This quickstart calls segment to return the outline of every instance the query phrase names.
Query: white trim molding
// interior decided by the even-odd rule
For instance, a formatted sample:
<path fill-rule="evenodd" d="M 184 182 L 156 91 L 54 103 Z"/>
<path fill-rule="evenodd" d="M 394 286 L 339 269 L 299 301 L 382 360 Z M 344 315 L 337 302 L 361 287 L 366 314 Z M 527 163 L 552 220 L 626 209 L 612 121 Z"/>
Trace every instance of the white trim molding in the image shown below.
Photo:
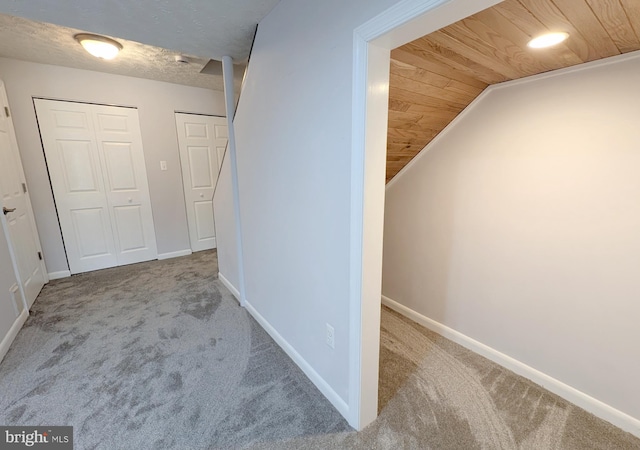
<path fill-rule="evenodd" d="M 53 280 L 70 277 L 71 275 L 70 271 L 68 270 L 64 270 L 62 271 L 50 272 L 48 273 L 48 277 L 50 281 Z"/>
<path fill-rule="evenodd" d="M 191 255 L 193 250 L 189 249 L 185 249 L 177 251 L 158 254 L 157 257 L 158 260 L 162 260 Z"/>
<path fill-rule="evenodd" d="M 313 368 L 275 329 L 264 317 L 260 315 L 254 307 L 247 300 L 244 306 L 251 315 L 297 365 L 321 392 L 344 417 L 349 417 L 349 406 Z"/>
<path fill-rule="evenodd" d="M 640 438 L 640 420 L 626 414 L 601 401 L 594 398 L 532 367 L 501 352 L 421 314 L 387 297 L 382 294 L 382 303 L 402 315 L 462 346 L 539 385 L 553 393 L 578 406 L 600 418 Z"/>
<path fill-rule="evenodd" d="M 240 301 L 240 292 L 222 273 L 218 272 L 218 278 L 221 283 L 229 290 L 239 303 Z"/>
<path fill-rule="evenodd" d="M 16 319 L 14 323 L 0 343 L 0 363 L 8 351 L 12 343 L 28 317 L 28 312 L 25 308 L 21 313 Z"/>

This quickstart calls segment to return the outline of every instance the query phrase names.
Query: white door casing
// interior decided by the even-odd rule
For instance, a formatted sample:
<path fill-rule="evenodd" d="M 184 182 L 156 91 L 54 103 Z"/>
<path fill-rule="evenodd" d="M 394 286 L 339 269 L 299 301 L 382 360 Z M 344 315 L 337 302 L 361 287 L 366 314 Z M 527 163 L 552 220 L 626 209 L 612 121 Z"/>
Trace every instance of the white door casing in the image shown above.
<path fill-rule="evenodd" d="M 30 308 L 48 278 L 42 255 L 42 250 L 36 226 L 14 130 L 4 84 L 0 80 L 0 99 L 2 111 L 0 113 L 0 207 L 14 211 L 2 214 L 3 228 L 5 229 L 19 283 L 20 295 L 26 302 L 26 307 Z"/>
<path fill-rule="evenodd" d="M 156 243 L 137 110 L 128 108 L 39 99 L 35 99 L 38 121 L 71 274 L 155 259 L 157 255 Z"/>
<path fill-rule="evenodd" d="M 192 114 L 176 113 L 176 122 L 186 207 L 191 248 L 193 252 L 216 247 L 215 232 L 213 216 L 213 195 L 228 138 L 226 118 Z"/>

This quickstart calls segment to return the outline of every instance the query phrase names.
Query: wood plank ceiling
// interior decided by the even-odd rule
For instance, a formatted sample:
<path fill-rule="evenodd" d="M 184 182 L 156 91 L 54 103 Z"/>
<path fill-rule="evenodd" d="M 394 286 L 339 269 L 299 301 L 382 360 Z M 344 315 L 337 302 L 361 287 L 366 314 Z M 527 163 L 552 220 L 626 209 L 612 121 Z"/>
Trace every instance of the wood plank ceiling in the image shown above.
<path fill-rule="evenodd" d="M 633 51 L 640 50 L 640 0 L 508 0 L 391 51 L 386 182 L 394 176 L 489 85 L 520 78 Z M 561 31 L 569 33 L 569 37 L 564 43 L 545 49 L 531 49 L 526 45 L 530 39 L 550 31 Z"/>

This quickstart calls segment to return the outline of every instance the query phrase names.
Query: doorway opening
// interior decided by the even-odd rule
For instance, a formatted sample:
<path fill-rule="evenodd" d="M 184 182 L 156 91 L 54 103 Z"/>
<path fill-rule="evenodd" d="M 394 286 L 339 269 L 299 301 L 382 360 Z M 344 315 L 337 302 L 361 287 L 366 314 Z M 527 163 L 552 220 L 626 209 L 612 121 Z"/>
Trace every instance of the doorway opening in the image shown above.
<path fill-rule="evenodd" d="M 376 142 L 382 135 L 374 130 L 383 122 L 381 118 L 382 102 L 379 97 L 385 97 L 384 86 L 391 82 L 392 90 L 394 79 L 403 78 L 406 84 L 412 77 L 412 69 L 408 66 L 411 61 L 406 60 L 397 62 L 392 68 L 390 80 L 382 74 L 383 61 L 386 60 L 388 71 L 389 50 L 404 45 L 412 40 L 406 39 L 408 31 L 404 30 L 398 46 L 388 43 L 394 39 L 393 33 L 389 34 L 376 35 L 372 30 L 377 24 L 370 24 L 371 28 L 362 27 L 361 31 L 363 38 L 359 44 L 356 38 L 356 55 L 362 64 L 354 67 L 354 86 L 367 86 L 369 90 L 365 92 L 358 90 L 354 93 L 354 142 L 361 144 L 365 150 L 361 156 L 364 163 L 361 173 L 355 172 L 359 177 L 356 186 L 364 185 L 363 191 L 352 190 L 357 194 L 361 193 L 363 198 L 362 203 L 357 203 L 359 198 L 355 199 L 357 205 L 362 207 L 363 215 L 359 237 L 362 239 L 364 248 L 357 248 L 355 253 L 357 261 L 358 255 L 362 257 L 361 263 L 362 273 L 358 290 L 361 309 L 359 317 L 362 323 L 360 330 L 363 347 L 360 354 L 361 384 L 359 385 L 361 398 L 360 409 L 361 415 L 358 419 L 362 422 L 365 417 L 366 411 L 371 411 L 371 402 L 363 397 L 365 386 L 369 389 L 375 389 L 372 381 L 373 375 L 379 376 L 372 364 L 377 349 L 372 343 L 378 344 L 379 335 L 375 335 L 377 330 L 366 324 L 366 320 L 377 320 L 376 325 L 380 324 L 380 318 L 376 316 L 375 308 L 379 308 L 380 291 L 375 292 L 381 281 L 380 270 L 382 263 L 382 250 L 381 245 L 384 216 L 384 206 L 385 190 L 381 181 L 383 170 L 383 155 L 387 152 Z M 389 122 L 392 128 L 409 131 L 417 131 L 411 128 L 411 119 L 415 122 L 424 122 L 416 110 L 409 107 L 403 110 L 410 99 L 402 99 L 392 91 L 391 100 L 393 117 L 390 113 Z M 431 3 L 433 10 L 425 14 L 431 19 L 424 22 L 425 26 L 418 37 L 431 33 L 475 13 L 471 11 L 467 14 L 460 14 L 462 6 L 458 5 L 456 9 L 448 11 L 447 20 L 443 20 L 440 27 L 434 24 L 443 17 L 438 12 L 442 13 L 450 4 L 438 6 Z M 594 411 L 595 407 L 589 408 L 584 399 L 575 398 L 570 400 L 627 429 L 631 426 L 632 420 L 622 418 L 623 414 L 619 412 L 611 413 L 600 407 L 600 412 Z M 421 43 L 425 46 L 421 50 L 419 44 L 414 44 L 414 53 L 424 52 L 424 54 L 434 53 L 435 45 L 444 45 L 446 36 L 439 36 Z M 423 109 L 428 115 L 428 119 L 438 119 L 442 122 L 446 122 L 450 118 L 438 117 L 438 113 L 446 111 L 445 105 L 429 105 Z M 415 144 L 418 152 L 427 143 L 403 143 L 399 142 L 396 150 L 399 155 L 397 161 L 401 162 L 402 152 L 407 151 L 407 160 L 411 159 L 411 147 Z M 540 73 L 535 71 L 517 76 L 512 76 L 502 80 L 488 81 L 485 85 Z M 503 63 L 496 63 L 497 68 L 516 71 L 522 67 L 509 67 Z M 564 66 L 548 68 L 552 58 L 547 57 L 544 63 L 548 67 L 542 71 L 559 69 Z M 480 10 L 487 8 L 498 2 L 487 2 L 483 5 L 473 5 Z M 431 85 L 422 87 L 425 91 L 440 87 Z M 437 127 L 430 127 L 434 132 L 434 136 L 441 132 Z M 461 93 L 449 91 L 449 95 L 457 96 Z M 557 393 L 564 394 L 556 391 L 563 389 L 556 386 L 552 390 Z M 468 89 L 458 89 L 469 94 L 473 93 Z M 421 69 L 426 70 L 433 69 L 432 65 Z M 415 98 L 425 93 L 416 92 Z M 403 116 L 408 120 L 402 125 Z M 411 133 L 406 133 L 407 136 L 416 137 Z M 392 149 L 394 143 L 390 142 L 389 148 Z M 384 28 L 378 23 L 378 30 Z M 386 120 L 383 127 L 386 133 Z M 403 57 L 410 56 L 408 51 Z M 362 163 L 360 159 L 356 157 L 356 161 Z M 363 370 L 368 363 L 368 370 Z M 388 257 L 385 253 L 385 264 Z M 457 64 L 463 59 L 459 57 Z M 484 88 L 478 87 L 480 92 Z M 430 175 L 437 176 L 437 172 Z M 482 350 L 476 352 L 484 354 Z M 381 403 L 386 400 L 381 398 Z M 379 17 L 375 19 L 382 21 Z M 464 80 L 455 80 L 459 82 Z"/>
<path fill-rule="evenodd" d="M 377 418 L 378 404 L 378 384 L 380 328 L 380 312 L 386 157 L 386 135 L 387 129 L 390 50 L 471 15 L 498 2 L 494 0 L 485 0 L 469 4 L 459 0 L 449 1 L 436 0 L 432 1 L 403 1 L 356 29 L 354 33 L 354 48 L 352 132 L 351 241 L 351 269 L 352 277 L 350 311 L 352 335 L 350 342 L 351 357 L 349 398 L 351 426 L 362 428 Z"/>

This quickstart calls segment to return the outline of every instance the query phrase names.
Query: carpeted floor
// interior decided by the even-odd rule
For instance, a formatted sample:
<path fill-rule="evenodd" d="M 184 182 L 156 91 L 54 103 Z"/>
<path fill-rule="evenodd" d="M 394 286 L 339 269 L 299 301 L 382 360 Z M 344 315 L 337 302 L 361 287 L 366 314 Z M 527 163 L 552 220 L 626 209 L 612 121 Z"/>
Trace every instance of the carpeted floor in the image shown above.
<path fill-rule="evenodd" d="M 51 282 L 45 287 L 34 305 L 32 313 L 0 366 L 0 425 L 74 425 L 75 449 L 190 449 L 239 447 L 255 441 L 349 430 L 349 426 L 294 364 L 216 279 L 217 269 L 215 252 L 208 251 L 182 258 L 144 263 L 89 273 Z"/>
<path fill-rule="evenodd" d="M 41 293 L 28 320 L 0 367 L 0 425 L 73 425 L 77 449 L 206 449 L 210 448 L 321 449 L 640 449 L 640 440 L 571 405 L 530 382 L 384 308 L 381 339 L 380 417 L 361 433 L 355 433 L 294 364 L 237 302 L 215 277 L 217 270 L 215 252 L 200 252 L 187 257 L 104 270 L 51 282 Z"/>

